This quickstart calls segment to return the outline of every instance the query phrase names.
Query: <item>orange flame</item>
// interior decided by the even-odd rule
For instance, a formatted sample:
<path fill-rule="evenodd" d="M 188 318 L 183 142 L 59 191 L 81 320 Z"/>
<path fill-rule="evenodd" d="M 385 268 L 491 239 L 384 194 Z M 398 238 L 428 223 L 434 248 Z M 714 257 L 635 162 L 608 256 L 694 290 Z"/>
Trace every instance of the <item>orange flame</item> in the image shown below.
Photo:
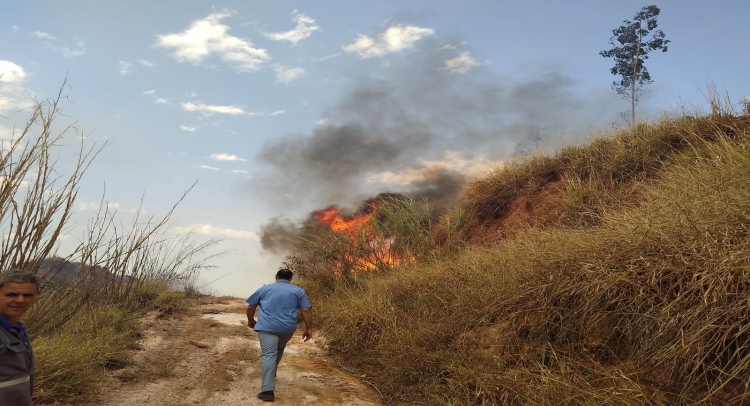
<path fill-rule="evenodd" d="M 380 266 L 394 267 L 412 262 L 414 258 L 407 258 L 391 251 L 392 238 L 377 238 L 377 234 L 371 222 L 376 214 L 376 207 L 373 203 L 373 210 L 368 213 L 361 213 L 351 216 L 345 217 L 337 207 L 332 207 L 314 212 L 312 216 L 335 233 L 348 235 L 350 241 L 356 242 L 360 236 L 366 238 L 371 249 L 369 254 L 362 257 L 353 257 L 347 254 L 341 260 L 352 265 L 352 273 L 357 273 L 375 270 Z M 340 262 L 339 267 L 341 268 L 344 264 Z M 340 268 L 336 273 L 342 272 Z"/>
<path fill-rule="evenodd" d="M 370 223 L 374 212 L 363 214 L 357 214 L 348 219 L 343 216 L 337 207 L 330 207 L 330 208 L 318 211 L 313 214 L 314 218 L 330 228 L 333 231 L 339 233 L 346 233 L 353 237 L 358 230 L 372 230 Z"/>

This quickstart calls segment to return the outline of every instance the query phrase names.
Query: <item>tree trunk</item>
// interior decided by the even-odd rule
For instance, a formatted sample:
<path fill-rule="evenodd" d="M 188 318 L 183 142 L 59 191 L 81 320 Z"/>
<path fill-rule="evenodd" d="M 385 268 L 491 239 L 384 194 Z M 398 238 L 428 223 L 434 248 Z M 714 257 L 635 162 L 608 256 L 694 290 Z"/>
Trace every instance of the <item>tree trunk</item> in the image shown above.
<path fill-rule="evenodd" d="M 636 92 L 636 87 L 638 67 L 639 58 L 641 43 L 641 36 L 638 37 L 638 42 L 634 64 L 632 80 L 631 85 L 631 127 L 634 127 L 636 122 L 635 119 Z"/>

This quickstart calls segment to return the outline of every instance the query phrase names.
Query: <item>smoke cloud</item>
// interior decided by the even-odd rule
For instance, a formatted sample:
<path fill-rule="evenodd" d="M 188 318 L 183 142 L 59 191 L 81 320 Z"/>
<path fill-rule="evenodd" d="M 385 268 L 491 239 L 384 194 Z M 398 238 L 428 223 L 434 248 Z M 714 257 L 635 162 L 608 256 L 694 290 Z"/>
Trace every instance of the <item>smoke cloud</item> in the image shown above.
<path fill-rule="evenodd" d="M 282 255 L 292 252 L 299 247 L 301 242 L 299 237 L 303 227 L 287 219 L 275 217 L 270 219 L 268 223 L 262 226 L 261 236 L 260 240 L 263 248 L 268 251 L 275 254 Z"/>
<path fill-rule="evenodd" d="M 259 159 L 273 169 L 269 175 L 258 177 L 256 187 L 268 191 L 268 195 L 287 198 L 273 203 L 280 208 L 304 203 L 313 205 L 311 210 L 333 204 L 355 208 L 364 198 L 382 192 L 396 192 L 424 198 L 439 206 L 450 205 L 471 175 L 456 169 L 446 157 L 475 156 L 496 163 L 510 158 L 516 145 L 527 136 L 530 128 L 543 128 L 545 142 L 550 146 L 568 143 L 616 115 L 608 87 L 595 94 L 583 94 L 577 89 L 575 80 L 556 69 L 540 67 L 528 77 L 514 78 L 493 75 L 481 66 L 464 73 L 452 73 L 445 70 L 445 61 L 458 52 L 427 42 L 416 59 L 402 66 L 391 66 L 392 75 L 387 78 L 359 77 L 343 95 L 339 103 L 331 108 L 325 116 L 328 124 L 319 126 L 310 134 L 291 134 L 263 146 Z M 277 253 L 294 246 L 299 228 L 294 223 L 275 218 L 260 230 L 264 247 Z M 406 170 L 415 175 L 409 183 L 388 184 L 369 181 L 376 174 L 385 171 L 395 175 Z M 430 166 L 419 165 L 424 161 L 431 161 Z"/>

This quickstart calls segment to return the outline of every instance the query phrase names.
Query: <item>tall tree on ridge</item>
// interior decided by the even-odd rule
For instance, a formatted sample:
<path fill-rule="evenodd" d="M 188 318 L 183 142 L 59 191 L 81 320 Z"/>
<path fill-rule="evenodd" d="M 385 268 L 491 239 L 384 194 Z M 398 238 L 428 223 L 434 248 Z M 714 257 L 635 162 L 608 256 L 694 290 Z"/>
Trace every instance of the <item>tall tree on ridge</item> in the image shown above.
<path fill-rule="evenodd" d="M 669 40 L 665 40 L 665 34 L 660 30 L 656 30 L 658 25 L 657 17 L 660 13 L 660 9 L 654 5 L 642 8 L 635 16 L 633 21 L 625 20 L 623 25 L 612 31 L 613 35 L 610 39 L 610 44 L 614 47 L 609 50 L 601 51 L 600 55 L 607 58 L 614 58 L 615 66 L 610 70 L 613 75 L 622 77 L 620 81 L 613 81 L 613 88 L 626 99 L 630 99 L 631 103 L 630 119 L 631 125 L 635 125 L 635 107 L 643 91 L 643 86 L 653 82 L 644 62 L 651 51 L 660 50 L 666 53 Z"/>

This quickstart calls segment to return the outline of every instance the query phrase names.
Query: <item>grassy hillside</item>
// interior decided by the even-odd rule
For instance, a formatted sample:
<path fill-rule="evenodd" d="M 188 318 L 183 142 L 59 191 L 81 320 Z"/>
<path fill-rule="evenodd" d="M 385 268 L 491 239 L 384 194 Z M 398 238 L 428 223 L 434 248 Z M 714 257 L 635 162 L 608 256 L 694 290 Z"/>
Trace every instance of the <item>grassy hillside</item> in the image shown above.
<path fill-rule="evenodd" d="M 412 222 L 419 228 L 378 226 L 390 231 L 390 238 L 411 240 L 420 232 L 432 239 L 429 250 L 411 251 L 410 265 L 358 274 L 320 268 L 322 237 L 308 239 L 307 246 L 290 260 L 306 277 L 305 285 L 315 302 L 317 319 L 329 340 L 330 352 L 379 390 L 389 404 L 460 405 L 516 404 L 521 405 L 592 405 L 739 404 L 750 400 L 746 383 L 750 372 L 750 195 L 750 116 L 716 112 L 708 116 L 668 118 L 594 139 L 589 143 L 508 165 L 467 186 L 459 207 L 432 219 L 421 217 Z M 411 216 L 425 216 L 425 211 L 413 210 Z"/>

